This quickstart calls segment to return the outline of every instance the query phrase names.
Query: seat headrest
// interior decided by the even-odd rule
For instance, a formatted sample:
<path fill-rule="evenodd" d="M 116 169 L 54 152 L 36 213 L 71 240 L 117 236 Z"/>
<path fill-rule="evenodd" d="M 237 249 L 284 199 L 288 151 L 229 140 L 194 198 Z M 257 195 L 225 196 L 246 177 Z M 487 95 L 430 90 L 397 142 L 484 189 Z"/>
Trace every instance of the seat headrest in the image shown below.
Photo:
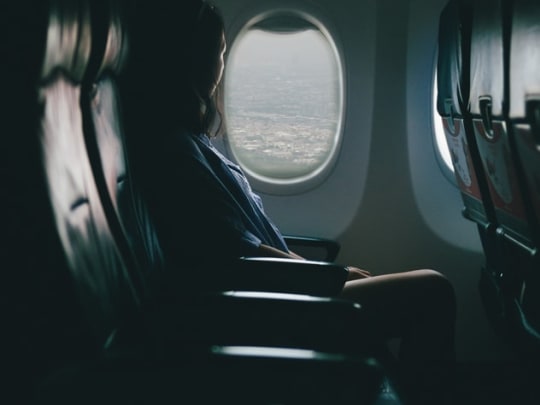
<path fill-rule="evenodd" d="M 511 118 L 524 118 L 527 113 L 527 106 L 526 105 L 528 101 L 540 101 L 540 49 L 537 44 L 540 44 L 540 5 L 537 1 L 523 0 L 514 2 L 511 39 L 510 76 L 510 109 L 509 113 Z"/>
<path fill-rule="evenodd" d="M 469 62 L 468 43 L 470 35 L 470 7 L 457 0 L 448 3 L 443 10 L 440 17 L 439 27 L 438 50 L 437 83 L 438 96 L 437 101 L 437 109 L 440 115 L 445 116 L 452 114 L 462 115 L 468 101 L 469 71 L 468 66 Z"/>
<path fill-rule="evenodd" d="M 471 47 L 470 96 L 469 100 L 470 112 L 475 115 L 481 115 L 483 108 L 481 104 L 485 101 L 489 102 L 492 116 L 499 117 L 503 115 L 504 91 L 504 59 L 503 4 L 502 0 L 474 0 L 473 24 L 471 38 Z"/>
<path fill-rule="evenodd" d="M 87 2 L 83 1 L 59 0 L 51 0 L 45 54 L 41 75 L 42 82 L 46 82 L 58 72 L 62 72 L 71 80 L 77 83 L 82 81 L 90 57 L 91 45 L 91 31 L 90 10 Z"/>
<path fill-rule="evenodd" d="M 129 5 L 123 0 L 93 0 L 91 5 L 92 17 L 92 35 L 93 39 L 91 60 L 87 73 L 89 82 L 94 81 L 106 71 L 118 73 L 121 69 L 127 50 L 127 41 L 124 22 L 126 11 Z"/>

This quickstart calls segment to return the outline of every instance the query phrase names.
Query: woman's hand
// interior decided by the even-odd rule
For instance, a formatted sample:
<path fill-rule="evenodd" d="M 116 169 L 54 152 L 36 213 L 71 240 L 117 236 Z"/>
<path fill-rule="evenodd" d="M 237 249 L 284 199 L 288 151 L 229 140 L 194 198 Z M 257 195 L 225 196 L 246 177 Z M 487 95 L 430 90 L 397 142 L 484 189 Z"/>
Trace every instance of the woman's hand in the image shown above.
<path fill-rule="evenodd" d="M 351 266 L 347 266 L 348 272 L 347 281 L 349 281 L 368 278 L 372 276 L 370 272 L 366 270 L 361 269 Z"/>

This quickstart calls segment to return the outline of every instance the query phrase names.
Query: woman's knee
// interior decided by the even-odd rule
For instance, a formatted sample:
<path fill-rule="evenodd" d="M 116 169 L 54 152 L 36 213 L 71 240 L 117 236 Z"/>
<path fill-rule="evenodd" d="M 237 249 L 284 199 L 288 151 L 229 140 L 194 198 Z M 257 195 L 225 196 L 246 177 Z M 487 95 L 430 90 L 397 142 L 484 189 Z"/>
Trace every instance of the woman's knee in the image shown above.
<path fill-rule="evenodd" d="M 423 270 L 419 270 L 422 274 L 431 290 L 438 292 L 444 295 L 449 295 L 454 296 L 454 289 L 451 283 L 446 276 L 439 272 L 434 270 L 428 269 Z"/>
<path fill-rule="evenodd" d="M 377 276 L 369 278 L 347 282 L 342 292 L 341 297 L 359 302 L 379 309 L 383 307 L 394 306 L 413 308 L 417 311 L 426 312 L 436 311 L 437 312 L 444 311 L 452 315 L 455 311 L 455 298 L 453 286 L 446 277 L 437 271 L 425 269 Z"/>
<path fill-rule="evenodd" d="M 453 286 L 449 280 L 442 274 L 434 270 L 427 270 L 417 270 L 419 279 L 420 279 L 421 289 L 426 298 L 426 305 L 430 305 L 434 306 L 434 309 L 448 311 L 450 316 L 455 317 L 455 308 L 456 304 L 455 293 Z"/>

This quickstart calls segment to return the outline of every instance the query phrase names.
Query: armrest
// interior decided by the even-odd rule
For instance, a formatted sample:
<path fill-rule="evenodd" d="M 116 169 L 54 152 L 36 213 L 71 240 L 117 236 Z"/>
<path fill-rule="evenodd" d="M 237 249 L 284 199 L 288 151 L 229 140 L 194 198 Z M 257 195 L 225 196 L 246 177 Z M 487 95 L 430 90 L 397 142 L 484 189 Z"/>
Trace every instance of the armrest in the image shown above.
<path fill-rule="evenodd" d="M 347 278 L 348 271 L 346 267 L 332 263 L 276 258 L 249 257 L 240 259 L 232 264 L 234 268 L 231 279 L 227 280 L 232 290 L 263 291 L 302 294 L 321 296 L 335 296 L 341 291 Z"/>
<path fill-rule="evenodd" d="M 293 347 L 331 352 L 351 353 L 373 355 L 380 352 L 380 338 L 367 326 L 371 324 L 368 313 L 357 303 L 342 299 L 317 297 L 295 294 L 241 291 L 227 291 L 219 293 L 210 293 L 191 296 L 179 296 L 176 300 L 163 303 L 148 318 L 152 324 L 150 331 L 158 341 L 156 348 L 167 348 L 171 355 L 180 348 L 178 343 L 182 341 L 200 345 L 243 345 Z"/>
<path fill-rule="evenodd" d="M 200 311 L 204 306 L 206 315 L 201 317 L 199 312 L 194 317 L 195 323 L 203 319 L 205 335 L 216 343 L 217 338 L 222 339 L 221 344 L 245 344 L 261 346 L 268 345 L 282 347 L 293 347 L 334 352 L 373 354 L 375 336 L 365 327 L 368 323 L 367 315 L 358 303 L 334 298 L 324 298 L 293 294 L 248 292 L 224 292 L 211 296 L 204 297 L 204 302 L 194 305 Z"/>
<path fill-rule="evenodd" d="M 243 345 L 221 345 L 203 346 L 184 344 L 177 355 L 150 356 L 140 353 L 104 356 L 81 362 L 56 370 L 54 374 L 39 383 L 32 393 L 32 403 L 37 405 L 79 403 L 87 404 L 104 403 L 156 403 L 160 404 L 189 403 L 206 404 L 223 403 L 256 404 L 331 404 L 336 405 L 386 403 L 384 399 L 378 401 L 386 374 L 384 368 L 375 359 L 364 356 L 289 348 Z"/>
<path fill-rule="evenodd" d="M 337 241 L 328 239 L 298 236 L 287 235 L 283 237 L 289 249 L 307 258 L 329 262 L 335 261 L 340 249 L 340 245 Z M 321 256 L 320 250 L 323 252 Z"/>
<path fill-rule="evenodd" d="M 241 346 L 213 346 L 212 351 L 217 358 L 212 364 L 223 364 L 214 377 L 208 376 L 208 372 L 203 372 L 204 381 L 214 381 L 222 379 L 222 389 L 214 387 L 211 392 L 217 392 L 216 399 L 210 403 L 224 402 L 222 393 L 231 393 L 230 399 L 236 403 L 335 404 L 372 404 L 382 402 L 379 398 L 386 373 L 381 365 L 374 359 L 368 357 L 285 348 Z M 227 377 L 223 378 L 224 370 Z"/>

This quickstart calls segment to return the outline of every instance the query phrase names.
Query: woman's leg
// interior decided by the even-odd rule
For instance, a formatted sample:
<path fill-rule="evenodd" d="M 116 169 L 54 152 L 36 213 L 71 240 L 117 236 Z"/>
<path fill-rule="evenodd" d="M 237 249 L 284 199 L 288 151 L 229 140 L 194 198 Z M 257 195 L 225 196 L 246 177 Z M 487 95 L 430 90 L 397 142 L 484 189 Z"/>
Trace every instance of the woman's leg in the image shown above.
<path fill-rule="evenodd" d="M 382 339 L 396 337 L 401 338 L 399 357 L 399 365 L 400 383 L 409 395 L 422 403 L 429 403 L 434 399 L 438 403 L 443 403 L 443 398 L 451 393 L 453 383 L 454 351 L 455 299 L 453 288 L 447 279 L 439 273 L 431 270 L 418 270 L 407 272 L 376 276 L 347 282 L 340 297 L 360 303 L 368 316 L 369 328 Z"/>

